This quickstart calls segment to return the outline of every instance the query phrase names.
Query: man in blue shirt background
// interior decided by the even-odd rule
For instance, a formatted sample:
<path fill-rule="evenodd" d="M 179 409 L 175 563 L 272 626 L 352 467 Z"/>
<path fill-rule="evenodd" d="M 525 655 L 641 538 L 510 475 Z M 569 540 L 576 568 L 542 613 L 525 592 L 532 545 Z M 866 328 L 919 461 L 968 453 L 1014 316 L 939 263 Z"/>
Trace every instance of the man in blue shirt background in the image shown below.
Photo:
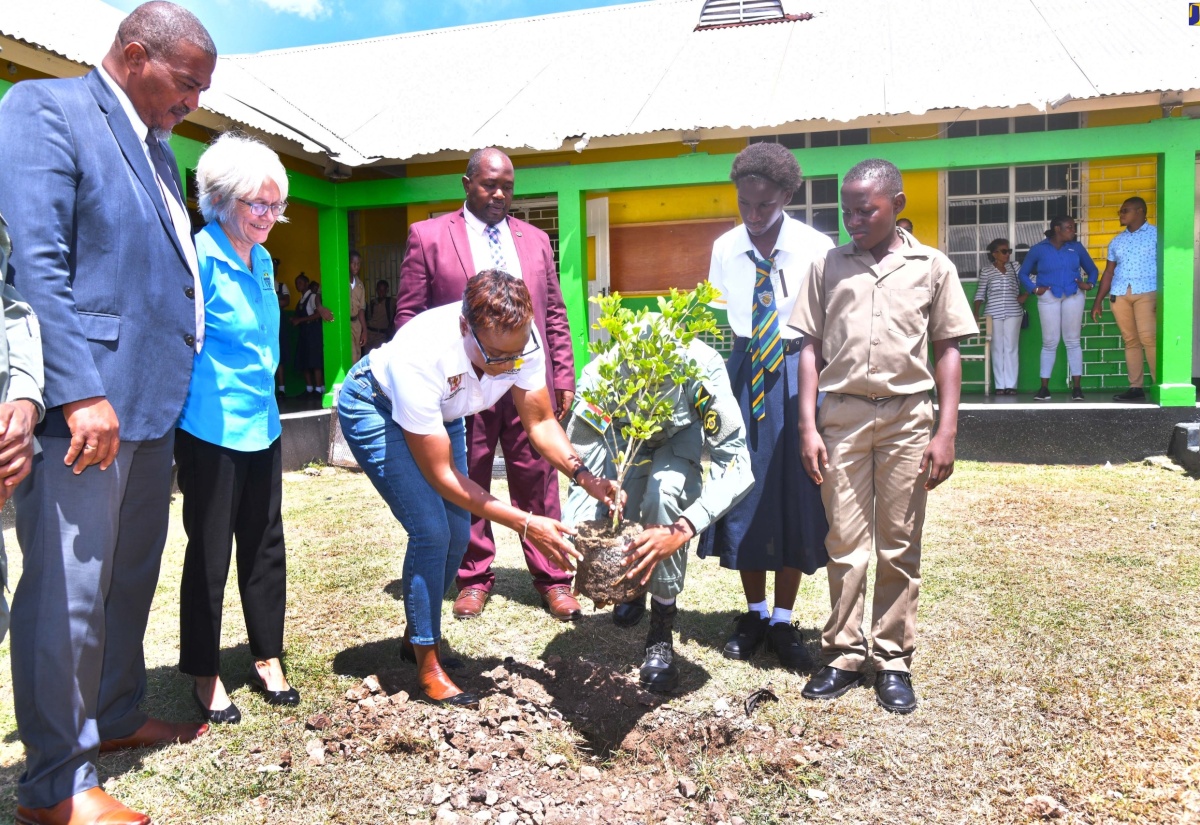
<path fill-rule="evenodd" d="M 1107 254 L 1107 263 L 1091 312 L 1092 321 L 1100 320 L 1103 297 L 1109 296 L 1113 315 L 1124 340 L 1129 389 L 1112 397 L 1119 402 L 1135 402 L 1145 400 L 1143 358 L 1148 364 L 1153 380 L 1157 382 L 1156 361 L 1157 254 L 1158 236 L 1157 227 L 1148 223 L 1146 201 L 1136 196 L 1125 200 L 1119 211 L 1119 220 L 1124 229 L 1109 243 Z"/>

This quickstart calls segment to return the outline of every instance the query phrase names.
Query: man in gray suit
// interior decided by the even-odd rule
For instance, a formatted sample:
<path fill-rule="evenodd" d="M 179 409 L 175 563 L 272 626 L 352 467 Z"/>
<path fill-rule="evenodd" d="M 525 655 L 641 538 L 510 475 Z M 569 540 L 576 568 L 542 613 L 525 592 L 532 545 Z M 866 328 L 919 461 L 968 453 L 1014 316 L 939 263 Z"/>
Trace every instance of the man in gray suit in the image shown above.
<path fill-rule="evenodd" d="M 148 823 L 149 818 L 126 807 L 99 789 L 95 764 L 97 752 L 191 740 L 208 729 L 199 723 L 174 724 L 150 718 L 138 708 L 147 686 L 142 645 L 167 530 L 174 427 L 188 390 L 193 355 L 203 345 L 203 302 L 179 173 L 165 138 L 198 104 L 215 68 L 216 50 L 206 30 L 191 13 L 169 2 L 140 5 L 123 21 L 101 67 L 81 78 L 18 82 L 0 102 L 0 207 L 14 235 L 11 278 L 51 334 L 43 341 L 46 415 L 37 432 L 42 449 L 27 480 L 14 493 L 24 572 L 14 594 L 11 617 L 13 688 L 18 731 L 26 750 L 26 769 L 18 784 L 16 822 L 56 825 Z"/>
<path fill-rule="evenodd" d="M 5 219 L 0 214 L 0 297 L 4 318 L 4 326 L 0 331 L 0 481 L 0 507 L 6 502 L 15 487 L 29 474 L 34 448 L 33 430 L 44 414 L 42 398 L 43 372 L 40 335 L 36 317 L 7 280 L 7 265 L 11 250 L 11 242 Z M 5 638 L 9 623 L 9 613 L 4 594 L 7 588 L 7 561 L 1 537 L 0 540 L 0 643 Z"/>

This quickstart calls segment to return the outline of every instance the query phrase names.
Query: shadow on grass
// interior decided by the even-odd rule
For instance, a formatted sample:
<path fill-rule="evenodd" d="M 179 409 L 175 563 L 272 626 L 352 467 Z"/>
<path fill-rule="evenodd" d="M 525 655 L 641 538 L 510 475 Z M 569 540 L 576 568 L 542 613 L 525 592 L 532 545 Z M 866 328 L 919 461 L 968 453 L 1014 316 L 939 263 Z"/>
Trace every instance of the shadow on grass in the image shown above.
<path fill-rule="evenodd" d="M 672 699 L 701 689 L 711 678 L 707 670 L 677 653 L 675 661 L 680 670 L 680 686 L 670 694 L 654 694 L 638 686 L 636 672 L 644 652 L 645 628 L 620 631 L 612 626 L 608 612 L 586 616 L 575 622 L 567 624 L 546 644 L 539 661 L 525 662 L 503 655 L 469 656 L 444 648 L 443 659 L 458 658 L 462 664 L 450 674 L 461 688 L 485 696 L 507 696 L 520 702 L 528 702 L 557 714 L 583 738 L 592 752 L 603 755 L 622 748 L 624 741 L 645 714 Z M 377 675 L 388 694 L 404 690 L 414 697 L 420 693 L 414 665 L 402 658 L 400 641 L 394 638 L 369 642 L 342 650 L 333 657 L 334 673 L 355 678 Z M 681 611 L 677 625 L 688 626 L 696 614 Z M 604 644 L 589 644 L 598 637 L 603 637 Z M 614 631 L 629 639 L 613 639 Z"/>

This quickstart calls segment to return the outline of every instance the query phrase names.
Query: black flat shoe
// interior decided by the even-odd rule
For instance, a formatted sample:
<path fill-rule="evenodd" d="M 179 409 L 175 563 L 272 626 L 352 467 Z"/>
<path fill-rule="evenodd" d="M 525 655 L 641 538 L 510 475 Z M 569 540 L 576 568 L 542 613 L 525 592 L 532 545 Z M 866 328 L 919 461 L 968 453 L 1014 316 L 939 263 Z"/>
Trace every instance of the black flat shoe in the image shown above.
<path fill-rule="evenodd" d="M 893 713 L 906 714 L 913 712 L 917 706 L 917 698 L 911 686 L 911 676 L 908 672 L 892 671 L 884 671 L 877 674 L 875 685 L 876 699 L 877 703 L 886 710 Z"/>
<path fill-rule="evenodd" d="M 643 595 L 640 599 L 630 602 L 616 605 L 613 610 L 613 623 L 620 627 L 632 627 L 638 624 L 646 613 L 646 602 L 647 596 Z"/>
<path fill-rule="evenodd" d="M 860 672 L 845 670 L 826 665 L 810 679 L 803 689 L 801 694 L 805 699 L 822 700 L 830 700 L 838 698 L 851 689 L 862 684 L 865 678 Z"/>
<path fill-rule="evenodd" d="M 797 671 L 809 671 L 813 669 L 814 665 L 801 636 L 797 628 L 789 622 L 779 622 L 769 626 L 766 635 L 766 645 L 767 649 L 776 653 L 782 667 Z"/>
<path fill-rule="evenodd" d="M 212 724 L 238 724 L 241 720 L 240 710 L 231 701 L 228 707 L 218 710 L 209 709 L 200 698 L 196 687 L 194 685 L 192 696 L 205 721 Z"/>
<path fill-rule="evenodd" d="M 268 704 L 280 706 L 294 706 L 299 704 L 300 698 L 298 691 L 292 687 L 282 691 L 273 691 L 266 688 L 265 684 L 255 668 L 252 668 L 248 681 L 251 688 L 261 693 Z"/>
<path fill-rule="evenodd" d="M 747 612 L 738 617 L 734 632 L 725 645 L 722 652 L 725 658 L 740 660 L 748 660 L 755 654 L 763 642 L 768 628 L 769 620 L 756 612 Z"/>
<path fill-rule="evenodd" d="M 421 700 L 430 704 L 447 707 L 457 707 L 474 709 L 478 709 L 480 705 L 480 698 L 471 692 L 463 692 L 441 700 L 435 699 L 422 690 L 420 693 Z"/>

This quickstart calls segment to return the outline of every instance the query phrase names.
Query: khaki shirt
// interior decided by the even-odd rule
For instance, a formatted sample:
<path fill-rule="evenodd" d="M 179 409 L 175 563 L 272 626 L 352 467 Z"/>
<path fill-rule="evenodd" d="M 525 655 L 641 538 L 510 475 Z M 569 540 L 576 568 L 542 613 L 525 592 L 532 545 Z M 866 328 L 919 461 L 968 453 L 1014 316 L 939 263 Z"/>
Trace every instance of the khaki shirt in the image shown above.
<path fill-rule="evenodd" d="M 825 367 L 819 372 L 819 391 L 851 394 L 876 399 L 928 391 L 934 386 L 928 352 L 929 342 L 978 335 L 978 327 L 953 263 L 940 251 L 917 242 L 910 234 L 899 233 L 905 244 L 879 265 L 870 253 L 857 251 L 852 242 L 829 251 L 824 259 L 814 262 L 806 287 L 796 302 L 788 324 L 808 336 L 820 340 Z"/>
<path fill-rule="evenodd" d="M 697 338 L 689 344 L 688 354 L 700 367 L 700 380 L 676 385 L 669 391 L 673 406 L 671 418 L 643 447 L 643 459 L 659 448 L 670 449 L 678 456 L 689 460 L 696 473 L 700 473 L 702 452 L 707 446 L 710 456 L 709 472 L 698 498 L 681 513 L 699 533 L 725 514 L 748 493 L 754 483 L 742 417 L 721 355 Z M 613 438 L 628 421 L 617 419 L 609 423 L 604 435 L 586 421 L 589 404 L 585 398 L 599 383 L 598 360 L 593 360 L 584 369 L 578 381 L 573 411 L 565 426 L 568 437 L 587 467 L 596 475 L 606 475 L 618 440 Z M 643 502 L 629 501 L 626 508 L 626 517 L 658 508 Z M 572 484 L 569 496 L 586 495 L 578 485 Z M 653 462 L 645 461 L 632 469 L 631 477 Z M 663 491 L 657 484 L 647 490 Z"/>

